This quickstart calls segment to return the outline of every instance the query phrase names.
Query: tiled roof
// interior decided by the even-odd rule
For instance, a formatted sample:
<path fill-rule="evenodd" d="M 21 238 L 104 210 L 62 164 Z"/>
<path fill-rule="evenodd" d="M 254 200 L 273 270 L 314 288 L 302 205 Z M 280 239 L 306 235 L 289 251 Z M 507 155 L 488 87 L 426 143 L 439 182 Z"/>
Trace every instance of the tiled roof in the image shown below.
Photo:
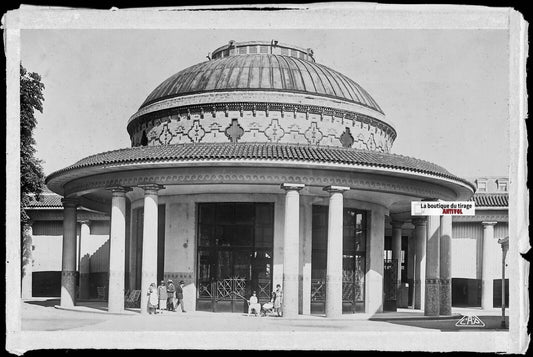
<path fill-rule="evenodd" d="M 356 165 L 386 169 L 394 169 L 438 176 L 462 182 L 473 188 L 472 184 L 467 181 L 453 175 L 443 168 L 430 162 L 405 156 L 358 149 L 290 144 L 258 143 L 201 143 L 197 144 L 180 144 L 153 146 L 135 147 L 106 152 L 87 157 L 68 167 L 55 172 L 48 176 L 47 181 L 69 170 L 80 168 L 114 164 L 126 164 L 169 161 L 247 160 L 262 160 L 293 161 L 319 163 Z"/>
<path fill-rule="evenodd" d="M 152 103 L 169 98 L 204 92 L 223 91 L 248 91 L 252 90 L 271 91 L 282 91 L 308 93 L 316 95 L 337 98 L 362 105 L 383 113 L 380 107 L 367 91 L 354 81 L 342 74 L 318 63 L 284 55 L 266 54 L 249 54 L 247 55 L 233 56 L 207 61 L 194 65 L 179 72 L 168 78 L 152 91 L 140 108 L 144 107 Z"/>
<path fill-rule="evenodd" d="M 508 207 L 508 193 L 476 193 L 472 198 L 476 205 L 476 207 Z"/>
<path fill-rule="evenodd" d="M 46 207 L 63 207 L 61 200 L 62 198 L 61 196 L 53 193 L 44 192 L 44 189 L 43 192 L 40 196 L 40 199 L 37 201 L 34 195 L 29 196 L 29 200 L 28 207 L 37 207 L 41 208 Z M 48 191 L 48 189 L 45 190 Z"/>

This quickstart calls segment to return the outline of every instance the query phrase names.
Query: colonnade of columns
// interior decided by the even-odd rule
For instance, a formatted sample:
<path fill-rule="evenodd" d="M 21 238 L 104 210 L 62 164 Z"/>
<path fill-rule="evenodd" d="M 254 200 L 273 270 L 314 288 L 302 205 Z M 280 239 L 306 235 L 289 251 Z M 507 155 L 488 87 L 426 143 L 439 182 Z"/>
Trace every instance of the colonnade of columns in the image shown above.
<path fill-rule="evenodd" d="M 349 187 L 329 186 L 323 189 L 329 194 L 328 249 L 326 275 L 326 317 L 339 317 L 342 313 L 343 239 L 343 194 Z M 286 191 L 285 204 L 283 286 L 283 312 L 286 317 L 298 315 L 299 293 L 299 232 L 300 228 L 299 209 L 299 191 L 306 185 L 286 183 L 280 186 Z M 119 186 L 107 188 L 112 193 L 111 208 L 109 280 L 108 305 L 108 312 L 121 312 L 124 308 L 125 247 L 126 231 L 126 194 L 131 188 Z M 144 190 L 144 212 L 141 285 L 141 313 L 147 313 L 147 289 L 152 282 L 156 284 L 157 264 L 157 250 L 158 192 L 164 186 L 154 184 L 138 186 Z M 63 269 L 60 306 L 68 307 L 75 305 L 76 267 L 76 209 L 79 202 L 74 198 L 65 198 L 63 202 L 64 208 L 63 235 Z M 382 265 L 382 243 L 375 254 L 377 259 L 369 259 L 369 264 L 375 268 Z M 375 284 L 376 295 L 382 295 L 382 278 L 377 280 L 369 278 L 368 285 Z M 84 279 L 80 279 L 81 297 L 85 297 L 86 290 L 83 286 Z M 383 219 L 375 223 L 372 215 L 371 221 L 376 225 L 383 228 Z M 80 263 L 80 272 L 83 277 L 88 272 Z M 81 233 L 88 229 L 88 224 L 82 222 Z M 377 274 L 383 274 L 382 270 L 375 269 Z M 379 311 L 380 300 L 374 310 Z"/>
<path fill-rule="evenodd" d="M 414 309 L 423 309 L 426 316 L 451 315 L 451 268 L 452 252 L 451 248 L 452 240 L 452 216 L 429 216 L 427 217 L 418 217 L 411 219 L 414 226 L 413 236 L 409 239 L 409 251 L 408 260 L 415 264 L 409 264 L 408 276 L 412 277 L 413 286 L 411 298 Z M 393 257 L 399 257 L 401 250 L 401 223 L 393 221 L 393 240 L 392 245 Z"/>
<path fill-rule="evenodd" d="M 108 312 L 119 312 L 124 311 L 126 223 L 126 193 L 132 189 L 128 187 L 117 186 L 108 188 L 112 193 L 111 210 L 110 245 L 108 307 Z M 139 185 L 144 191 L 144 199 L 143 250 L 142 254 L 141 313 L 147 313 L 147 288 L 152 283 L 157 283 L 157 233 L 158 211 L 158 191 L 165 187 L 155 184 Z M 75 305 L 76 295 L 76 224 L 78 200 L 74 198 L 64 198 L 62 201 L 64 208 L 61 295 L 60 306 L 71 307 Z M 88 279 L 83 275 L 88 274 L 87 267 L 80 263 L 80 298 L 86 298 L 88 294 Z M 80 233 L 83 239 L 84 232 L 89 228 L 87 222 L 82 222 Z"/>
<path fill-rule="evenodd" d="M 323 189 L 329 193 L 329 204 L 326 271 L 326 305 L 325 309 L 327 317 L 339 317 L 342 313 L 342 288 L 343 266 L 343 193 L 349 189 L 348 187 L 334 186 L 328 186 Z M 299 191 L 306 185 L 300 184 L 283 183 L 280 187 L 286 191 L 285 204 L 283 282 L 283 316 L 288 317 L 298 316 L 299 253 Z"/>

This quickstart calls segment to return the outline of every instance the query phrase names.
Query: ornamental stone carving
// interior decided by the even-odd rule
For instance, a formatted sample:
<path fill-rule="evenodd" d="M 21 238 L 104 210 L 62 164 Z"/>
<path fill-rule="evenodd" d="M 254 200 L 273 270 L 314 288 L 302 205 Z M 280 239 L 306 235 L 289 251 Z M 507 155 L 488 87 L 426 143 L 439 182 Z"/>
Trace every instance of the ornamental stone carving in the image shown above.
<path fill-rule="evenodd" d="M 383 152 L 389 152 L 396 135 L 395 131 L 386 123 L 358 114 L 340 111 L 326 110 L 309 106 L 301 107 L 284 105 L 284 116 L 281 115 L 282 105 L 270 104 L 268 108 L 260 103 L 250 104 L 230 104 L 222 106 L 193 107 L 168 113 L 163 118 L 155 118 L 132 129 L 131 141 L 133 146 L 147 145 L 181 144 L 207 142 L 271 142 L 348 147 Z M 204 115 L 209 112 L 214 115 Z"/>
<path fill-rule="evenodd" d="M 316 122 L 312 122 L 310 126 L 304 135 L 308 142 L 313 145 L 319 144 L 324 135 L 322 133 L 318 128 L 317 124 Z"/>
<path fill-rule="evenodd" d="M 187 134 L 191 141 L 192 142 L 197 143 L 201 141 L 205 134 L 205 131 L 201 125 L 200 126 L 199 120 L 194 120 L 193 124 Z"/>
<path fill-rule="evenodd" d="M 265 130 L 265 133 L 270 142 L 279 142 L 280 139 L 284 136 L 285 132 L 285 130 L 280 126 L 278 121 L 277 119 L 273 119 L 270 126 Z"/>

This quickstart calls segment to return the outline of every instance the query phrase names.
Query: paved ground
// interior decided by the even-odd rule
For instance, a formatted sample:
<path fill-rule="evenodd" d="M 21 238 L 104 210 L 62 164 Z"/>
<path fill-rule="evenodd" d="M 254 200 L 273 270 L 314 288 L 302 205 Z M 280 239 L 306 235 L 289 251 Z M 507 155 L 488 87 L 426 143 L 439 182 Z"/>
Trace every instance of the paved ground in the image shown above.
<path fill-rule="evenodd" d="M 371 317 L 363 315 L 345 315 L 341 318 L 332 320 L 319 316 L 300 316 L 294 319 L 271 317 L 249 317 L 243 314 L 198 312 L 165 312 L 161 314 L 143 316 L 133 309 L 123 314 L 108 314 L 104 303 L 87 303 L 72 310 L 64 310 L 56 308 L 59 303 L 58 299 L 35 299 L 22 304 L 22 329 L 28 331 L 56 331 L 60 330 L 79 331 L 342 331 L 346 332 L 355 331 L 429 331 L 433 330 L 448 331 L 501 331 L 501 310 L 484 311 L 477 309 L 453 309 L 453 318 L 424 318 L 420 312 L 406 309 L 402 309 L 395 313 L 379 314 Z M 457 327 L 456 322 L 465 314 L 475 314 L 486 326 L 464 327 Z"/>

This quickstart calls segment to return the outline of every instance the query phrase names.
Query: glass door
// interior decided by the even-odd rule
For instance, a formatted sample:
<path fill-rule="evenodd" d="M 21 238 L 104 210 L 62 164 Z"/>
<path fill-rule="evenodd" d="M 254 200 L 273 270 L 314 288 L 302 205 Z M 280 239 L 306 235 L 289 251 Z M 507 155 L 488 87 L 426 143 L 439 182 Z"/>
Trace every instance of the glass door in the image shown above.
<path fill-rule="evenodd" d="M 203 203 L 198 205 L 198 272 L 197 309 L 211 311 L 242 312 L 247 311 L 247 301 L 254 290 L 262 304 L 270 299 L 271 282 L 273 223 L 273 203 Z"/>

